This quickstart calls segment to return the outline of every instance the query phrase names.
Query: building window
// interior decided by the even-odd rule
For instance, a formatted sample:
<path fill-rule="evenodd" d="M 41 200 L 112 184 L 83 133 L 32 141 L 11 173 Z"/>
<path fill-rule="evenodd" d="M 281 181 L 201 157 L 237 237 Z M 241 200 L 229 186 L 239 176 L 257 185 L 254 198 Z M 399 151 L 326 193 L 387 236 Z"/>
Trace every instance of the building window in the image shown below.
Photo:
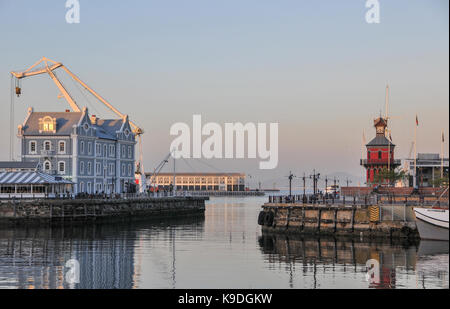
<path fill-rule="evenodd" d="M 378 159 L 382 159 L 382 153 L 380 150 L 378 153 Z"/>
<path fill-rule="evenodd" d="M 44 164 L 44 171 L 48 172 L 49 171 L 51 170 L 51 162 L 49 161 L 45 161 Z"/>
<path fill-rule="evenodd" d="M 65 148 L 66 144 L 65 141 L 60 141 L 59 144 L 59 153 L 65 153 L 66 149 L 65 151 L 66 146 Z"/>
<path fill-rule="evenodd" d="M 107 157 L 107 147 L 106 143 L 103 147 L 103 156 L 106 157 Z"/>
<path fill-rule="evenodd" d="M 87 185 L 87 193 L 91 194 L 91 182 L 88 182 Z"/>
<path fill-rule="evenodd" d="M 56 119 L 49 116 L 46 116 L 46 117 L 39 119 L 39 128 L 40 132 L 44 131 L 45 132 L 50 132 L 55 133 L 56 131 Z"/>
<path fill-rule="evenodd" d="M 91 155 L 92 153 L 92 143 L 90 142 L 88 142 L 88 154 Z"/>
<path fill-rule="evenodd" d="M 125 176 L 125 164 L 122 164 L 122 176 Z"/>
<path fill-rule="evenodd" d="M 84 163 L 82 160 L 80 163 L 80 174 L 83 175 L 84 173 Z"/>
<path fill-rule="evenodd" d="M 114 145 L 110 145 L 109 150 L 111 158 L 112 157 L 114 157 Z"/>
<path fill-rule="evenodd" d="M 46 151 L 50 151 L 51 149 L 51 142 L 49 141 L 45 141 L 44 144 L 44 150 Z"/>
<path fill-rule="evenodd" d="M 122 158 L 125 158 L 125 146 L 122 146 Z"/>
<path fill-rule="evenodd" d="M 128 164 L 128 176 L 131 176 L 132 168 L 131 164 Z"/>
<path fill-rule="evenodd" d="M 64 161 L 60 161 L 58 164 L 58 170 L 60 174 L 64 174 L 65 172 L 65 163 Z"/>
<path fill-rule="evenodd" d="M 36 153 L 36 143 L 35 141 L 31 141 L 30 144 L 30 153 L 32 154 Z"/>
<path fill-rule="evenodd" d="M 87 162 L 87 174 L 90 175 L 91 175 L 91 162 Z"/>
<path fill-rule="evenodd" d="M 84 192 L 84 182 L 80 182 L 80 192 Z"/>
<path fill-rule="evenodd" d="M 109 166 L 109 171 L 110 175 L 114 175 L 114 164 L 110 163 Z"/>
<path fill-rule="evenodd" d="M 84 154 L 84 141 L 81 141 L 80 144 L 80 153 L 83 154 Z"/>
<path fill-rule="evenodd" d="M 131 146 L 128 146 L 128 158 L 132 158 L 132 151 Z"/>
<path fill-rule="evenodd" d="M 101 165 L 102 164 L 98 163 L 96 165 L 96 173 L 97 175 L 101 175 Z"/>

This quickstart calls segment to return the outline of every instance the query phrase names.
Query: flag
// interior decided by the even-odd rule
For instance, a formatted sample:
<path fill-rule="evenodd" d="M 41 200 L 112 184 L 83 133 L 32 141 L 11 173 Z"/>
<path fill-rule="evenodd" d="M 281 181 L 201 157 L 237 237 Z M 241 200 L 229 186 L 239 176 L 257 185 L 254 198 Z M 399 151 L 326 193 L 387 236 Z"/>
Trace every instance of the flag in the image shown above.
<path fill-rule="evenodd" d="M 420 125 L 419 124 L 418 117 L 416 114 L 416 126 Z"/>
<path fill-rule="evenodd" d="M 442 142 L 444 143 L 445 142 L 444 133 L 442 130 Z"/>

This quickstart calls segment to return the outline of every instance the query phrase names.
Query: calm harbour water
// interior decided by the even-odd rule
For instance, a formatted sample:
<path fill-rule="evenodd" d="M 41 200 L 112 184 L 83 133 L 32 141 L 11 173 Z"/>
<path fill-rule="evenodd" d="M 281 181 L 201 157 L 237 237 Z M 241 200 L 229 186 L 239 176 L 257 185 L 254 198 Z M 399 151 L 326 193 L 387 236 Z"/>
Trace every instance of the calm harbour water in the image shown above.
<path fill-rule="evenodd" d="M 261 228 L 257 224 L 257 215 L 266 197 L 231 198 L 213 198 L 207 203 L 205 217 L 179 220 L 162 223 L 141 221 L 133 223 L 94 225 L 84 227 L 12 229 L 0 230 L 0 288 L 449 288 L 449 269 L 448 242 L 424 242 L 414 245 L 368 243 L 364 240 L 348 241 L 337 241 L 333 239 L 302 238 L 267 235 L 262 235 Z M 65 264 L 71 258 L 80 262 L 80 284 L 66 283 L 65 275 L 68 270 Z M 366 262 L 369 258 L 379 262 L 379 270 L 368 280 Z"/>

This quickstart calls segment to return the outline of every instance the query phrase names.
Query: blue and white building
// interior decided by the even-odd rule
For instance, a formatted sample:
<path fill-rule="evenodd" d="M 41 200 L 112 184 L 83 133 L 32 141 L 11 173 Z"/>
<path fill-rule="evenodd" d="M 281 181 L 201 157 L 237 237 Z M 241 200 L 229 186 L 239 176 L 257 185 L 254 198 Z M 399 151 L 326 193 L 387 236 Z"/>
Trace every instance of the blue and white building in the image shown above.
<path fill-rule="evenodd" d="M 122 119 L 100 119 L 94 115 L 89 116 L 87 107 L 81 112 L 34 112 L 33 108 L 29 108 L 25 121 L 18 128 L 18 136 L 21 141 L 21 159 L 26 162 L 33 161 L 39 163 L 43 172 L 53 175 L 57 175 L 74 182 L 74 194 L 82 192 L 89 193 L 128 193 L 135 182 L 134 178 L 135 168 L 135 148 L 136 140 L 127 116 Z"/>

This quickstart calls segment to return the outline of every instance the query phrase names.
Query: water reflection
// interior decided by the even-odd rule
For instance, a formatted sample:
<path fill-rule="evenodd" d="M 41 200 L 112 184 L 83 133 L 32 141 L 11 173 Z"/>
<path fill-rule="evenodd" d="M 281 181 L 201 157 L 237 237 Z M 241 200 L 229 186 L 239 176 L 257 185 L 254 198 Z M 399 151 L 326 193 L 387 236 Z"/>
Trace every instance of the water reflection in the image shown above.
<path fill-rule="evenodd" d="M 365 276 L 369 288 L 397 288 L 397 273 L 416 275 L 417 283 L 415 287 L 425 289 L 427 280 L 442 287 L 448 287 L 448 242 L 436 242 L 424 241 L 416 243 L 370 242 L 360 240 L 327 238 L 301 237 L 269 234 L 265 234 L 259 238 L 259 244 L 266 260 L 271 264 L 285 264 L 289 273 L 289 283 L 292 288 L 296 272 L 300 272 L 303 277 L 312 277 L 313 283 L 312 288 L 320 287 L 317 276 L 318 269 L 322 268 L 323 272 L 328 271 L 330 276 L 336 273 L 343 277 L 347 274 L 360 274 Z M 442 270 L 442 265 L 447 265 L 446 270 Z M 428 263 L 422 258 L 429 257 Z M 434 268 L 435 272 L 429 269 Z"/>
<path fill-rule="evenodd" d="M 207 204 L 205 216 L 160 222 L 138 221 L 127 223 L 65 227 L 61 228 L 30 228 L 0 229 L 0 288 L 227 288 L 448 288 L 448 242 L 411 244 L 395 243 L 373 243 L 357 240 L 316 239 L 262 234 L 256 220 L 261 206 L 267 198 L 261 197 L 246 198 L 213 198 Z M 64 264 L 70 259 L 77 259 L 80 263 L 80 284 L 71 284 L 64 279 L 69 269 Z M 366 278 L 368 260 L 379 260 L 379 271 Z"/>
<path fill-rule="evenodd" d="M 143 260 L 142 248 L 144 242 L 163 240 L 168 242 L 173 248 L 173 258 L 168 261 L 164 261 L 163 271 L 172 274 L 172 285 L 175 285 L 175 244 L 174 237 L 176 229 L 203 230 L 204 217 L 168 220 L 164 223 L 152 222 L 142 222 L 64 227 L 40 228 L 14 228 L 6 230 L 0 230 L 0 288 L 46 289 L 75 288 L 87 289 L 98 288 L 111 288 L 126 289 L 135 288 L 139 285 Z M 80 278 L 79 283 L 71 283 L 65 280 L 66 273 L 70 270 L 65 263 L 71 259 L 76 259 L 80 266 Z"/>

